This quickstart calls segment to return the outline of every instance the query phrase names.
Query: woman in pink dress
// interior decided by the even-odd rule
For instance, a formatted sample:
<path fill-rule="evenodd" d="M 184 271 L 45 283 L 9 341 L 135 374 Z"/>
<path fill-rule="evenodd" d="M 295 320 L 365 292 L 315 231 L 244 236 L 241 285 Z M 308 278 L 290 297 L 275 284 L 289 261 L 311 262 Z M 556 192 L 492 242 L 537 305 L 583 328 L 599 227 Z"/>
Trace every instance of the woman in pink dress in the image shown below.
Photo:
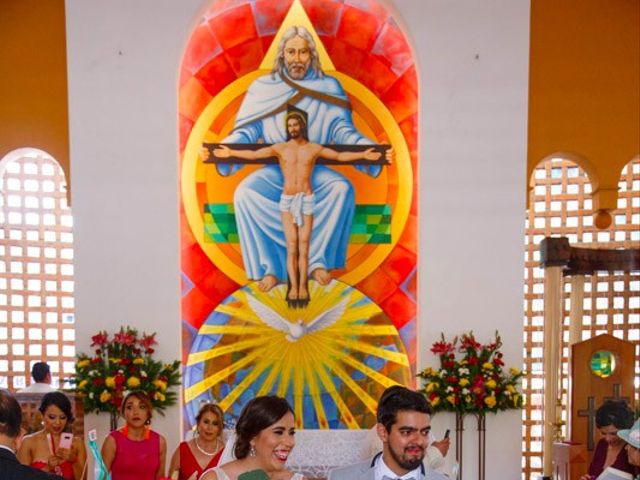
<path fill-rule="evenodd" d="M 61 392 L 51 392 L 43 395 L 39 409 L 42 414 L 44 429 L 24 438 L 17 455 L 21 463 L 43 471 L 53 473 L 62 477 L 66 480 L 80 480 L 86 458 L 86 451 L 82 439 L 78 437 L 72 438 L 70 443 L 64 444 L 61 440 L 63 432 L 69 431 L 74 420 L 70 400 Z"/>
<path fill-rule="evenodd" d="M 169 470 L 170 476 L 178 473 L 177 480 L 189 480 L 193 478 L 199 478 L 203 471 L 217 466 L 219 460 L 223 450 L 224 444 L 222 440 L 223 424 L 223 413 L 219 406 L 214 404 L 204 404 L 196 417 L 197 425 L 196 436 L 189 441 L 181 442 L 172 457 Z"/>
<path fill-rule="evenodd" d="M 123 428 L 110 433 L 105 440 L 101 452 L 106 468 L 111 472 L 112 480 L 154 480 L 164 477 L 166 452 L 166 442 L 164 437 L 153 431 L 149 427 L 152 415 L 152 404 L 145 392 L 131 392 L 124 399 L 122 406 L 122 414 L 126 423 Z"/>

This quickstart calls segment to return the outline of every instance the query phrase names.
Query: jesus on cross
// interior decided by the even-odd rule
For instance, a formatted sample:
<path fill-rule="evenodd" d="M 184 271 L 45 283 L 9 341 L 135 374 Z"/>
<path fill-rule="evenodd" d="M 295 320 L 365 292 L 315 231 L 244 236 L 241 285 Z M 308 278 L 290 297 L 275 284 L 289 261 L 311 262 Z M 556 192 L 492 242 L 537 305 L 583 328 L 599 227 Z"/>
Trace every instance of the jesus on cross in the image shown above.
<path fill-rule="evenodd" d="M 374 147 L 370 147 L 363 151 L 347 152 L 340 152 L 316 143 L 309 142 L 307 131 L 307 119 L 304 112 L 296 109 L 289 111 L 285 117 L 287 136 L 287 141 L 263 147 L 257 150 L 244 150 L 232 149 L 223 145 L 213 151 L 215 157 L 222 159 L 233 157 L 249 160 L 266 159 L 270 157 L 277 157 L 284 181 L 279 206 L 286 245 L 287 257 L 286 261 L 288 280 L 288 288 L 286 298 L 289 307 L 294 308 L 306 307 L 310 300 L 308 281 L 309 247 L 313 223 L 314 194 L 311 184 L 311 177 L 316 161 L 319 157 L 332 161 L 345 162 L 359 160 L 376 161 L 380 159 L 382 153 L 374 151 Z"/>

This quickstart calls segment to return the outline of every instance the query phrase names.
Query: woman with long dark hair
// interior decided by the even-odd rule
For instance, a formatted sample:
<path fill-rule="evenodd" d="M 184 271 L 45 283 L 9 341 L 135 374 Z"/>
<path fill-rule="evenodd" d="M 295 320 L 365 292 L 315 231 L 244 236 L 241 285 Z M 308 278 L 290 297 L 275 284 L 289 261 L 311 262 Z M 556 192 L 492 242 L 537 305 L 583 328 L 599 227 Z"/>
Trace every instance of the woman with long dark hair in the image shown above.
<path fill-rule="evenodd" d="M 69 443 L 69 439 L 72 425 L 74 419 L 70 400 L 61 392 L 50 392 L 43 396 L 39 407 L 43 420 L 43 429 L 24 438 L 19 448 L 17 456 L 21 463 L 43 471 L 53 473 L 62 477 L 66 480 L 80 480 L 83 474 L 83 470 L 86 459 L 86 450 L 82 439 L 74 436 Z M 66 441 L 63 437 L 67 437 Z"/>
<path fill-rule="evenodd" d="M 285 464 L 288 457 L 295 445 L 295 439 L 294 416 L 293 411 L 285 399 L 277 396 L 263 396 L 254 398 L 245 405 L 236 426 L 236 440 L 234 448 L 234 453 L 236 460 L 221 466 L 208 470 L 201 476 L 199 480 L 236 480 L 240 474 L 262 469 L 270 478 L 276 478 L 284 480 L 304 480 L 303 475 L 286 471 Z"/>

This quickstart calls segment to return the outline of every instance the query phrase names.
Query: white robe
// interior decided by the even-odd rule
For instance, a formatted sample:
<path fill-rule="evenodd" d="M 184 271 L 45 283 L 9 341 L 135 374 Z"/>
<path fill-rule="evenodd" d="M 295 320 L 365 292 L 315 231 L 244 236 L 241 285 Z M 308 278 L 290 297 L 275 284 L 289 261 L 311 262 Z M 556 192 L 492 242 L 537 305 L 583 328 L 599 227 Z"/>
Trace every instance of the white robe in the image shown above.
<path fill-rule="evenodd" d="M 288 84 L 278 75 L 266 75 L 255 80 L 250 86 L 236 117 L 234 131 L 221 143 L 257 143 L 261 140 L 268 145 L 286 141 L 285 106 L 289 101 L 308 114 L 308 134 L 310 142 L 322 144 L 373 144 L 371 140 L 363 136 L 353 125 L 350 108 L 345 105 L 347 98 L 339 82 L 332 76 L 320 77 L 310 69 L 304 79 L 293 81 L 303 88 L 335 97 L 341 105 L 303 93 Z M 248 279 L 259 280 L 269 273 L 282 281 L 286 280 L 286 248 L 278 203 L 283 187 L 283 178 L 278 165 L 267 165 L 251 174 L 238 185 L 234 195 L 235 214 L 245 269 Z M 333 269 L 345 267 L 347 248 L 355 206 L 353 187 L 343 175 L 323 165 L 316 165 L 311 177 L 311 184 L 315 197 L 314 220 L 309 253 L 309 272 L 318 268 Z M 222 175 L 231 175 L 243 167 L 239 164 L 219 164 L 218 169 Z M 378 176 L 381 166 L 355 166 L 358 170 L 373 176 Z"/>

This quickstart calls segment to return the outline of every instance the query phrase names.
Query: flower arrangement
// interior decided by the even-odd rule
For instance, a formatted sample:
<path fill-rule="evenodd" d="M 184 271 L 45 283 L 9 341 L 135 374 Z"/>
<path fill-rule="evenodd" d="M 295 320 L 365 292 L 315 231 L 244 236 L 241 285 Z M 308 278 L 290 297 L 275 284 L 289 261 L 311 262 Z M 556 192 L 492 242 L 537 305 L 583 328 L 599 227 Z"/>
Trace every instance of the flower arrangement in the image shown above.
<path fill-rule="evenodd" d="M 424 386 L 421 391 L 426 397 L 434 411 L 447 411 L 463 413 L 477 413 L 496 412 L 502 410 L 522 408 L 523 402 L 522 394 L 518 389 L 518 383 L 523 374 L 519 369 L 510 368 L 507 374 L 504 370 L 503 354 L 498 349 L 503 345 L 497 330 L 494 341 L 484 345 L 477 342 L 472 331 L 454 339 L 448 343 L 442 333 L 440 341 L 434 343 L 430 351 L 439 356 L 440 366 L 438 370 L 427 368 L 418 374 L 423 380 Z M 461 359 L 456 359 L 456 352 L 464 354 Z"/>
<path fill-rule="evenodd" d="M 152 358 L 156 343 L 155 334 L 143 334 L 140 339 L 137 330 L 123 326 L 111 339 L 105 330 L 91 337 L 94 355 L 78 354 L 74 382 L 78 393 L 82 395 L 85 411 L 109 412 L 113 415 L 118 414 L 124 397 L 130 391 L 144 391 L 149 397 L 154 408 L 162 413 L 165 408 L 176 403 L 177 395 L 171 388 L 180 384 L 180 362 L 176 360 L 172 363 L 166 364 Z"/>

